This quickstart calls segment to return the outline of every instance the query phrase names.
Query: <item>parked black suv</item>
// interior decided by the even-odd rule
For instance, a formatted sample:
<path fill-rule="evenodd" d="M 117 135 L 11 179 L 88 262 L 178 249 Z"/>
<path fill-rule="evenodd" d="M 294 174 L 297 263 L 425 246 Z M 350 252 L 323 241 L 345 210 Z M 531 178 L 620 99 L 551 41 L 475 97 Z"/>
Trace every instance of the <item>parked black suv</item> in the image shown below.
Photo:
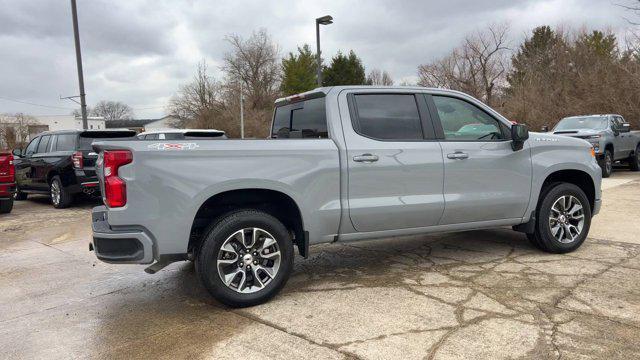
<path fill-rule="evenodd" d="M 43 132 L 33 139 L 24 150 L 18 149 L 13 150 L 17 190 L 15 196 L 16 200 L 24 200 L 31 193 L 49 194 L 54 208 L 65 208 L 71 204 L 75 194 L 84 193 L 90 195 L 99 195 L 99 188 L 94 166 L 98 156 L 92 149 L 91 144 L 96 139 L 105 140 L 119 138 L 135 138 L 135 131 L 125 130 L 65 130 L 61 131 Z"/>

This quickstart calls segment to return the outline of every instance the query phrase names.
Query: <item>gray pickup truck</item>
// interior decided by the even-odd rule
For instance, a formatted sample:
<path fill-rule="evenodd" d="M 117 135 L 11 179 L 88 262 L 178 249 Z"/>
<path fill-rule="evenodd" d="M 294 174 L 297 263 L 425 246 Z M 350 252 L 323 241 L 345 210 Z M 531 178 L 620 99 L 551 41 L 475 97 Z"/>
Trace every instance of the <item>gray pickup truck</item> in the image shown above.
<path fill-rule="evenodd" d="M 640 131 L 630 131 L 630 124 L 624 120 L 622 116 L 613 114 L 602 115 L 575 116 L 564 118 L 556 125 L 552 131 L 556 134 L 584 139 L 591 143 L 593 147 L 602 170 L 602 176 L 606 178 L 611 175 L 613 168 L 613 163 L 617 161 L 627 163 L 632 171 L 638 171 L 640 168 Z"/>
<path fill-rule="evenodd" d="M 479 101 L 460 92 L 415 87 L 367 87 L 347 86 L 322 88 L 276 101 L 270 140 L 113 141 L 93 143 L 98 155 L 99 179 L 105 205 L 92 209 L 93 239 L 90 247 L 99 259 L 111 263 L 152 264 L 146 269 L 150 274 L 175 261 L 193 260 L 202 285 L 219 301 L 232 306 L 250 306 L 266 301 L 284 286 L 292 270 L 295 246 L 302 257 L 308 256 L 311 244 L 507 226 L 524 233 L 537 248 L 554 254 L 574 251 L 587 237 L 592 216 L 599 211 L 601 200 L 601 172 L 589 143 L 581 139 L 529 132 L 524 125 L 514 124 Z"/>

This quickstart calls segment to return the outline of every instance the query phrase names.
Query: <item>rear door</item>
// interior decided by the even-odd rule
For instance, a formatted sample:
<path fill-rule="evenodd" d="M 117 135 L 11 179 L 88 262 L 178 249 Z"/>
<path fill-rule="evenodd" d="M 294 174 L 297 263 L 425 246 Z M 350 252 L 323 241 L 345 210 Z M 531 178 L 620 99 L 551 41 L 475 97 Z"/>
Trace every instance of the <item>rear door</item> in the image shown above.
<path fill-rule="evenodd" d="M 521 218 L 524 214 L 530 197 L 532 168 L 529 147 L 516 151 L 512 150 L 508 125 L 490 114 L 467 98 L 447 95 L 425 96 L 430 107 L 437 133 L 442 147 L 444 166 L 444 188 L 445 210 L 440 225 Z"/>
<path fill-rule="evenodd" d="M 413 92 L 391 92 L 382 91 L 353 92 L 340 96 L 341 100 L 348 103 L 350 121 L 344 113 L 342 123 L 347 150 L 349 216 L 355 229 L 360 232 L 366 232 L 425 227 L 438 224 L 444 210 L 443 187 L 444 172 L 441 148 L 435 137 L 424 98 L 421 94 Z"/>

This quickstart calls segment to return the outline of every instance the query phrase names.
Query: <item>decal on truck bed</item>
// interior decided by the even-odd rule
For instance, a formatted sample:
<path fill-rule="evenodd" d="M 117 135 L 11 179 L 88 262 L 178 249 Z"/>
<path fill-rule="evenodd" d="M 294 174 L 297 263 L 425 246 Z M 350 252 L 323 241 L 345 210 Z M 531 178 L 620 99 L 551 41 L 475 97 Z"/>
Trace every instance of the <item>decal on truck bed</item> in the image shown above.
<path fill-rule="evenodd" d="M 149 150 L 150 149 L 161 150 L 192 150 L 198 147 L 200 147 L 195 143 L 156 143 L 148 145 Z"/>

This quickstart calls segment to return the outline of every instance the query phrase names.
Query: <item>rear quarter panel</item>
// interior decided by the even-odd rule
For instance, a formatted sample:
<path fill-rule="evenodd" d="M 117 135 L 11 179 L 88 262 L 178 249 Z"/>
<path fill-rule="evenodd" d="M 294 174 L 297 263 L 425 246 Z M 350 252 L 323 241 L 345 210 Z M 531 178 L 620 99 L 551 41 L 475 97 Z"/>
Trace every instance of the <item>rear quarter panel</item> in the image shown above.
<path fill-rule="evenodd" d="M 155 239 L 156 247 L 154 255 L 186 253 L 192 222 L 201 205 L 212 196 L 229 190 L 246 189 L 266 189 L 279 191 L 288 195 L 296 202 L 302 214 L 305 230 L 309 231 L 311 243 L 329 241 L 337 233 L 340 215 L 340 181 L 338 151 L 334 141 L 327 139 L 288 140 L 185 140 L 180 142 L 191 144 L 192 149 L 176 150 L 157 150 L 157 144 L 170 143 L 172 141 L 115 141 L 94 144 L 99 148 L 133 150 L 133 162 L 120 168 L 119 176 L 127 181 L 127 205 L 121 208 L 110 209 L 108 221 L 113 228 L 141 227 L 147 229 Z"/>

